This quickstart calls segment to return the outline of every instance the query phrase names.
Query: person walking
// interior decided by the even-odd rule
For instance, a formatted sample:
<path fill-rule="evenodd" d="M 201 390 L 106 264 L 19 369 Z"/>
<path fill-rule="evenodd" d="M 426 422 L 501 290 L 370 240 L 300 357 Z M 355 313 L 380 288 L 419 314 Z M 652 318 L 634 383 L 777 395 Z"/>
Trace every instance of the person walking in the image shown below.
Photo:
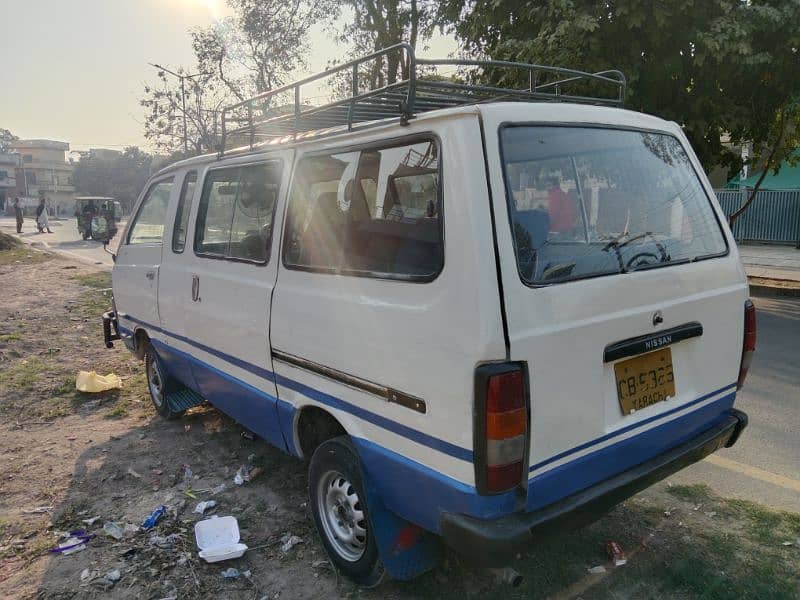
<path fill-rule="evenodd" d="M 44 233 L 45 228 L 48 233 L 53 233 L 49 227 L 49 221 L 48 210 L 46 204 L 45 198 L 41 198 L 40 203 L 36 210 L 37 218 L 37 225 L 40 233 Z"/>
<path fill-rule="evenodd" d="M 23 211 L 19 204 L 19 198 L 15 197 L 13 204 L 14 212 L 16 219 L 16 227 L 17 233 L 22 233 L 23 219 L 24 221 Z"/>

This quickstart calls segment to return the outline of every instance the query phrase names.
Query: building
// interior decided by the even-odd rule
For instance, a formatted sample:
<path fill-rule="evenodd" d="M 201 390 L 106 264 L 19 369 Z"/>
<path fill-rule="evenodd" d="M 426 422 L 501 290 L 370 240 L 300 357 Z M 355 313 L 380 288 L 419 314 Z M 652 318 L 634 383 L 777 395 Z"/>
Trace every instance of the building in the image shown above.
<path fill-rule="evenodd" d="M 16 178 L 16 171 L 20 165 L 20 157 L 16 154 L 10 154 L 0 153 L 0 211 L 4 209 L 10 213 L 11 204 L 16 194 L 17 181 Z"/>
<path fill-rule="evenodd" d="M 53 216 L 69 216 L 73 215 L 75 190 L 72 179 L 72 164 L 67 162 L 66 154 L 69 150 L 69 143 L 49 140 L 16 140 L 8 143 L 11 149 L 20 155 L 20 164 L 17 170 L 16 194 L 22 197 L 35 198 L 44 197 L 48 199 Z"/>

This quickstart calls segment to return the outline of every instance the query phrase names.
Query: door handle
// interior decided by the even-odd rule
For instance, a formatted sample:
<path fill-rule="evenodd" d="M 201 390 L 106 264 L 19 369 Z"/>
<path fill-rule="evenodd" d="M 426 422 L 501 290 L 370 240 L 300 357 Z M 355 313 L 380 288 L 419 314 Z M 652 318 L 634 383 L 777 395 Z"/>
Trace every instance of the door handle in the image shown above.
<path fill-rule="evenodd" d="M 147 279 L 152 280 L 154 279 L 155 272 L 153 271 L 148 271 L 145 275 Z"/>
<path fill-rule="evenodd" d="M 193 275 L 192 282 L 192 301 L 200 301 L 199 292 L 199 278 L 197 275 Z"/>

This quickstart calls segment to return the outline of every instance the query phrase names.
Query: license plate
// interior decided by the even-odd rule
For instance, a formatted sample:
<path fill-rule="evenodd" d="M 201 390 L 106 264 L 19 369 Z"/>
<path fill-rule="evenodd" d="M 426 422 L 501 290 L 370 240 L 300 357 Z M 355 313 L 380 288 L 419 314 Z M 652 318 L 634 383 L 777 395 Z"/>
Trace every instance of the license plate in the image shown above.
<path fill-rule="evenodd" d="M 614 369 L 619 403 L 624 415 L 628 414 L 675 396 L 675 383 L 672 363 L 671 348 L 666 348 L 622 361 L 614 365 Z"/>

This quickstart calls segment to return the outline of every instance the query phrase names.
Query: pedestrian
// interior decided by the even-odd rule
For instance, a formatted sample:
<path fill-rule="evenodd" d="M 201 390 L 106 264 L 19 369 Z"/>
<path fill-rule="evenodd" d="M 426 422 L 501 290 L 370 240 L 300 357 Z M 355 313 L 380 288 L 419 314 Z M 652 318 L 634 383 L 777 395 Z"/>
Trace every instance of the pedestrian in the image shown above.
<path fill-rule="evenodd" d="M 83 235 L 83 239 L 86 240 L 91 237 L 92 227 L 92 221 L 97 215 L 97 208 L 92 200 L 89 200 L 87 204 L 82 208 L 81 214 L 84 228 Z"/>
<path fill-rule="evenodd" d="M 19 204 L 19 198 L 15 197 L 13 204 L 16 221 L 16 225 L 17 233 L 22 233 L 22 227 L 24 218 L 22 209 Z"/>
<path fill-rule="evenodd" d="M 36 211 L 37 217 L 37 226 L 40 233 L 44 233 L 45 228 L 48 233 L 53 233 L 49 227 L 49 220 L 48 211 L 45 199 L 46 198 L 42 197 Z"/>

